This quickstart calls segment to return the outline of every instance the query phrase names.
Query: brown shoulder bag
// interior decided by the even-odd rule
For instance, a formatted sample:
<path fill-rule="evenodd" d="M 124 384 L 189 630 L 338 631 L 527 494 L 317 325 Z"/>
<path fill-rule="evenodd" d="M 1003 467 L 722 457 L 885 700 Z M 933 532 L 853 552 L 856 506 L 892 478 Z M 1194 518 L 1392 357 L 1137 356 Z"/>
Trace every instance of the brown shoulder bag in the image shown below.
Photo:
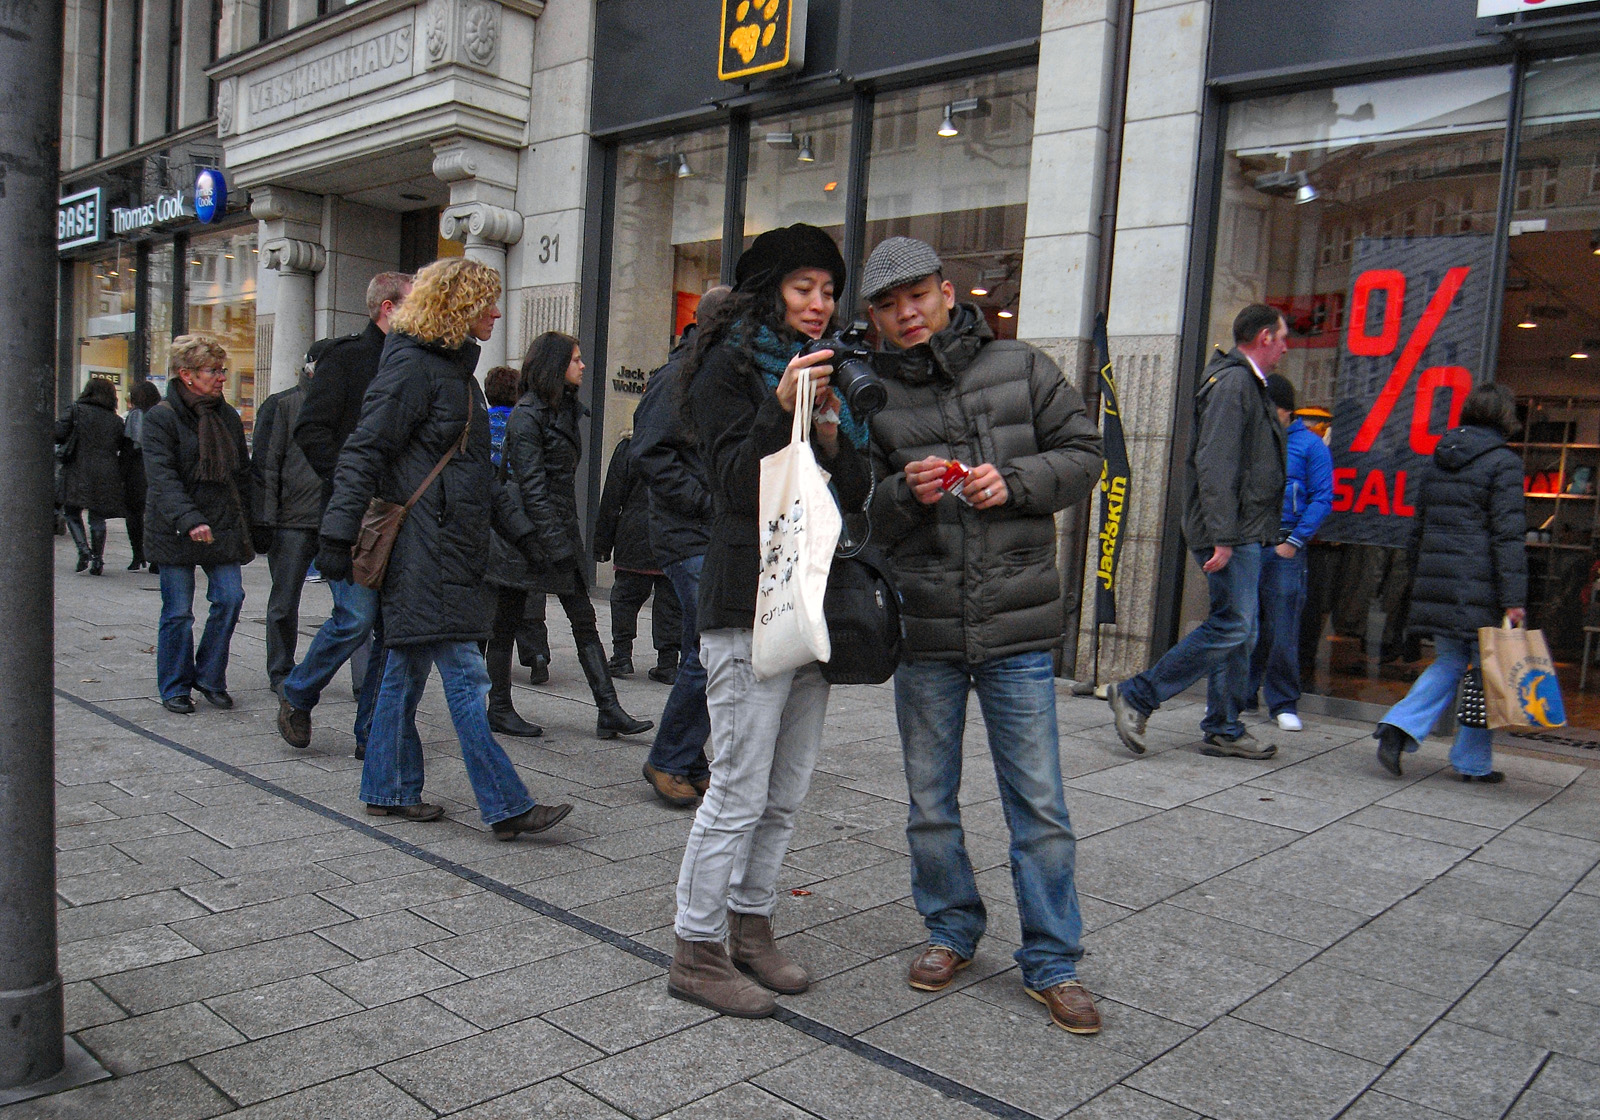
<path fill-rule="evenodd" d="M 381 590 L 391 554 L 401 528 L 410 510 L 459 450 L 464 452 L 472 423 L 474 394 L 470 385 L 467 389 L 468 404 L 467 419 L 459 440 L 453 444 L 403 505 L 372 497 L 364 513 L 356 541 L 352 548 L 352 580 L 359 585 L 374 590 Z"/>

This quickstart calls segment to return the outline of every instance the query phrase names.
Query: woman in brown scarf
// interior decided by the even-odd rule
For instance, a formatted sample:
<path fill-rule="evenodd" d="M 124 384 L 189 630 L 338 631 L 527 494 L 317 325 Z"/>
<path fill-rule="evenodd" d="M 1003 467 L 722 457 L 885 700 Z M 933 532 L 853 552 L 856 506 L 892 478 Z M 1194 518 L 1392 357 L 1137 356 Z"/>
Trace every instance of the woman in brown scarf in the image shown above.
<path fill-rule="evenodd" d="M 197 334 L 173 339 L 165 401 L 149 410 L 142 429 L 147 483 L 144 556 L 159 568 L 162 608 L 157 646 L 157 675 L 163 707 L 178 714 L 193 713 L 192 689 L 197 689 L 213 707 L 230 708 L 234 705 L 225 685 L 230 641 L 244 598 L 240 566 L 255 556 L 247 508 L 240 495 L 248 493 L 249 464 L 241 418 L 222 396 L 228 378 L 225 349 L 214 340 Z M 205 569 L 210 610 L 198 650 L 194 647 L 192 609 L 197 565 Z"/>

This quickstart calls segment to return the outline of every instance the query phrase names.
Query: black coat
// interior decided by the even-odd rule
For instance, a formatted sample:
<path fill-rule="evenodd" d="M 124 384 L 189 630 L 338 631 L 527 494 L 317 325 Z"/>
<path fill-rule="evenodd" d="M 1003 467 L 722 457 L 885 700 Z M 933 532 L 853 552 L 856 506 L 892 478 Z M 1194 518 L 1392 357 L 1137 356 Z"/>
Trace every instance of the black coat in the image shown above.
<path fill-rule="evenodd" d="M 682 346 L 671 360 L 651 375 L 634 414 L 634 434 L 629 448 L 634 471 L 645 479 L 648 491 L 650 540 L 654 555 L 664 565 L 705 554 L 713 512 L 707 472 L 696 440 L 680 418 L 681 395 L 680 386 L 688 358 Z"/>
<path fill-rule="evenodd" d="M 176 378 L 169 381 L 164 401 L 145 412 L 142 431 L 143 456 L 147 479 L 144 556 L 152 565 L 192 565 L 246 563 L 254 557 L 246 508 L 250 482 L 250 460 L 238 412 L 224 401 L 218 408 L 236 448 L 238 466 L 230 482 L 206 482 L 194 480 L 199 458 L 197 414 L 181 399 Z M 214 539 L 210 545 L 190 540 L 188 531 L 202 524 L 209 526 Z"/>
<path fill-rule="evenodd" d="M 121 459 L 126 443 L 123 422 L 114 411 L 92 401 L 77 401 L 55 425 L 54 438 L 57 443 L 63 443 L 76 432 L 76 451 L 72 460 L 62 466 L 62 505 L 85 509 L 103 517 L 121 517 L 124 513 L 124 486 Z"/>
<path fill-rule="evenodd" d="M 505 540 L 497 537 L 489 579 L 494 584 L 550 594 L 571 594 L 583 589 L 584 577 L 581 566 L 584 550 L 575 492 L 576 473 L 581 459 L 581 422 L 588 412 L 570 386 L 554 410 L 532 391 L 520 398 L 507 420 L 501 458 L 508 496 L 516 511 L 533 526 L 538 564 L 533 563 Z"/>
<path fill-rule="evenodd" d="M 252 471 L 252 513 L 256 524 L 284 529 L 316 530 L 323 510 L 324 485 L 299 446 L 291 437 L 304 400 L 302 387 L 298 385 L 267 398 L 257 410 L 253 432 Z"/>
<path fill-rule="evenodd" d="M 753 629 L 760 565 L 758 522 L 761 459 L 788 445 L 793 422 L 748 353 L 725 342 L 713 346 L 689 385 L 689 401 L 702 455 L 710 467 L 714 519 L 701 576 L 698 620 L 701 631 L 719 628 Z M 844 509 L 860 509 L 871 491 L 868 461 L 841 432 L 836 456 L 828 458 L 813 437 L 818 464 L 830 474 L 839 501 Z"/>
<path fill-rule="evenodd" d="M 609 463 L 599 506 L 594 538 L 594 553 L 597 561 L 610 560 L 617 569 L 658 575 L 662 569 L 651 546 L 649 498 L 645 480 L 632 466 L 630 451 L 631 439 L 625 436 L 618 444 Z"/>
<path fill-rule="evenodd" d="M 313 469 L 325 484 L 324 499 L 330 494 L 340 452 L 359 421 L 366 392 L 378 370 L 387 337 L 375 323 L 369 322 L 361 333 L 336 340 L 322 355 L 306 388 L 303 402 L 293 429 L 293 436 Z"/>
<path fill-rule="evenodd" d="M 1194 398 L 1194 425 L 1187 462 L 1183 534 L 1190 550 L 1275 542 L 1278 536 L 1286 482 L 1286 434 L 1265 386 L 1241 351 L 1217 352 L 1204 370 Z"/>
<path fill-rule="evenodd" d="M 495 597 L 485 581 L 493 527 L 520 541 L 532 528 L 512 505 L 492 466 L 487 404 L 474 374 L 479 348 L 471 339 L 453 351 L 394 331 L 388 336 L 379 370 L 369 388 L 356 429 L 345 443 L 334 479 L 334 491 L 320 528 L 323 538 L 353 542 L 371 497 L 404 504 L 460 436 L 471 412 L 467 442 L 420 497 L 400 529 L 381 592 L 386 645 L 399 646 L 444 641 L 482 641 L 490 636 Z"/>
<path fill-rule="evenodd" d="M 1410 548 L 1413 578 L 1408 634 L 1446 635 L 1473 641 L 1479 628 L 1499 625 L 1506 608 L 1526 606 L 1527 574 L 1522 462 L 1498 431 L 1474 426 L 1454 428 L 1443 434 L 1418 488 Z"/>

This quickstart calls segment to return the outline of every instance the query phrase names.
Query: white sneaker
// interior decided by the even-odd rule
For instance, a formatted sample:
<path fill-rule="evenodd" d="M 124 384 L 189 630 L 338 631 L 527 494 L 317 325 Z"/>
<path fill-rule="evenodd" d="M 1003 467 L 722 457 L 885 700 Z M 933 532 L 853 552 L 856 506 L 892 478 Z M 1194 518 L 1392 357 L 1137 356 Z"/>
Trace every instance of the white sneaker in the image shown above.
<path fill-rule="evenodd" d="M 1276 717 L 1276 723 L 1281 730 L 1295 732 L 1301 731 L 1303 727 L 1302 721 L 1294 712 L 1281 712 Z"/>

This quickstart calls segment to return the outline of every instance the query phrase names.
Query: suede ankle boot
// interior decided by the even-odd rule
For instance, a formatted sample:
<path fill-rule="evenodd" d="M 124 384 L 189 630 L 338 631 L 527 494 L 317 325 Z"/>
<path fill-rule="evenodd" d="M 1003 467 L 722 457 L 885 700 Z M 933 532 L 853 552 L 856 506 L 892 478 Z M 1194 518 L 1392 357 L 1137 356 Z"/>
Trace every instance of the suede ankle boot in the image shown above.
<path fill-rule="evenodd" d="M 771 994 L 736 970 L 720 942 L 687 941 L 678 936 L 675 940 L 673 960 L 669 970 L 668 993 L 675 998 L 700 1005 L 730 1016 L 745 1018 L 762 1018 L 771 1016 L 777 1005 Z"/>
<path fill-rule="evenodd" d="M 605 651 L 597 634 L 580 640 L 577 649 L 578 657 L 585 674 L 598 710 L 596 736 L 601 739 L 610 739 L 622 734 L 639 734 L 653 729 L 653 721 L 635 719 L 620 706 L 607 666 Z"/>
<path fill-rule="evenodd" d="M 772 934 L 770 919 L 766 916 L 736 912 L 729 910 L 730 958 L 737 967 L 753 976 L 764 987 L 783 994 L 797 994 L 805 992 L 809 986 L 809 976 L 803 968 L 785 956 L 776 946 Z"/>
<path fill-rule="evenodd" d="M 485 662 L 491 685 L 487 700 L 489 726 L 493 732 L 516 737 L 538 737 L 542 735 L 542 728 L 521 718 L 512 703 L 510 678 L 513 643 L 509 639 L 503 642 L 491 638 L 485 652 Z"/>

